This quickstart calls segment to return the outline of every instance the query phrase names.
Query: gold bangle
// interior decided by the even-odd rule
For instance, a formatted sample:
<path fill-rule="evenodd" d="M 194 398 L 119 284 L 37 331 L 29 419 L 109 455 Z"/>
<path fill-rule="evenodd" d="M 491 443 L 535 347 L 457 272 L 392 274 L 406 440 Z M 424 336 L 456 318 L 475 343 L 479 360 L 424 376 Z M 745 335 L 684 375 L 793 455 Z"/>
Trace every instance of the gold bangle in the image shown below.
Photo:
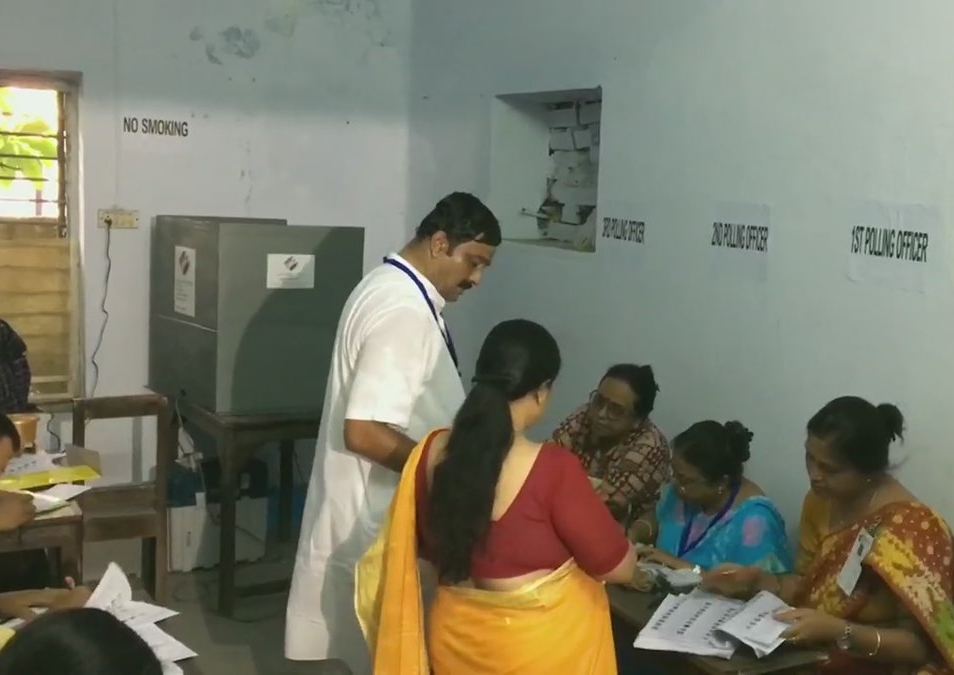
<path fill-rule="evenodd" d="M 880 650 L 882 643 L 882 636 L 879 629 L 875 628 L 876 636 L 877 641 L 874 649 L 871 653 L 867 654 L 867 658 L 873 658 L 877 656 Z"/>

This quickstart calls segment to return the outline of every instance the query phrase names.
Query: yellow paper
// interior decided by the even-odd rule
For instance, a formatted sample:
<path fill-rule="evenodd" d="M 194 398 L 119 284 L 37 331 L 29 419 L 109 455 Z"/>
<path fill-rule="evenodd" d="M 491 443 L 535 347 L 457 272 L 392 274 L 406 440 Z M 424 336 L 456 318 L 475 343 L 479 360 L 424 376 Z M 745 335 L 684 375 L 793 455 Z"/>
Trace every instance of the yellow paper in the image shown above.
<path fill-rule="evenodd" d="M 12 629 L 4 627 L 0 627 L 0 649 L 2 649 L 11 638 L 15 635 L 15 631 Z"/>
<path fill-rule="evenodd" d="M 69 467 L 62 467 L 52 470 L 10 477 L 0 477 L 0 490 L 10 491 L 15 490 L 25 490 L 65 483 L 84 482 L 101 478 L 100 474 L 92 468 L 87 466 L 71 466 Z"/>

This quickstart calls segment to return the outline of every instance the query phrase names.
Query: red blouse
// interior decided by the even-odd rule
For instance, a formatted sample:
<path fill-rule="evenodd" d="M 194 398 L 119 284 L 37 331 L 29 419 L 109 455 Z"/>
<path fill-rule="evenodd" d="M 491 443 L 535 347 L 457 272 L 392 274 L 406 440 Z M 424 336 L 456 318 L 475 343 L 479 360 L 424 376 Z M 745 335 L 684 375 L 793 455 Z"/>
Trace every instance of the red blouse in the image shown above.
<path fill-rule="evenodd" d="M 600 576 L 609 572 L 619 564 L 629 550 L 629 543 L 623 531 L 592 486 L 578 459 L 568 450 L 556 444 L 546 444 L 541 449 L 514 501 L 500 518 L 492 522 L 486 544 L 474 553 L 471 574 L 476 579 L 499 579 L 515 577 L 537 571 L 558 568 L 571 558 L 591 576 Z M 424 451 L 417 467 L 416 484 L 417 527 L 419 547 L 423 558 L 429 559 L 429 500 L 427 476 L 428 446 Z"/>

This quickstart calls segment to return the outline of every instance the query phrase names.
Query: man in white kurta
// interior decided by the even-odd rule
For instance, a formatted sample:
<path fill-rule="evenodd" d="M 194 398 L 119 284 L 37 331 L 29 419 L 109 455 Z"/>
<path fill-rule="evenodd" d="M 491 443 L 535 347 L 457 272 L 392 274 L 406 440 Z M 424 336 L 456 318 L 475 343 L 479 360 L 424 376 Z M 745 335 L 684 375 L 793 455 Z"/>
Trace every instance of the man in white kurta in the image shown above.
<path fill-rule="evenodd" d="M 477 284 L 501 237 L 495 217 L 473 196 L 457 192 L 442 200 L 418 229 L 417 237 L 399 254 L 392 254 L 358 284 L 346 303 L 337 330 L 315 458 L 306 501 L 287 612 L 285 654 L 291 660 L 342 659 L 356 675 L 371 673 L 369 653 L 354 612 L 354 567 L 373 542 L 390 505 L 399 477 L 398 471 L 412 446 L 430 431 L 450 424 L 465 396 L 455 360 L 453 345 L 441 313 L 446 303 Z M 367 432 L 361 441 L 354 429 Z"/>

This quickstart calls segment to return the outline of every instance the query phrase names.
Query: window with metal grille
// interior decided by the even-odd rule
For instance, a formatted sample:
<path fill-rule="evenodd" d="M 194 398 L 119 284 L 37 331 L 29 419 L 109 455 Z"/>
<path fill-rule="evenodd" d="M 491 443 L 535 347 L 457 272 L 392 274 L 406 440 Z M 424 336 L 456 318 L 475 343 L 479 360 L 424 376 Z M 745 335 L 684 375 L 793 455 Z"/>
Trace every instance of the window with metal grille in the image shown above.
<path fill-rule="evenodd" d="M 71 157 L 73 141 L 74 91 L 68 82 L 34 76 L 28 77 L 0 74 L 0 318 L 8 322 L 25 340 L 32 376 L 32 399 L 37 402 L 66 399 L 79 393 L 82 367 L 78 313 L 78 259 L 71 219 Z"/>

